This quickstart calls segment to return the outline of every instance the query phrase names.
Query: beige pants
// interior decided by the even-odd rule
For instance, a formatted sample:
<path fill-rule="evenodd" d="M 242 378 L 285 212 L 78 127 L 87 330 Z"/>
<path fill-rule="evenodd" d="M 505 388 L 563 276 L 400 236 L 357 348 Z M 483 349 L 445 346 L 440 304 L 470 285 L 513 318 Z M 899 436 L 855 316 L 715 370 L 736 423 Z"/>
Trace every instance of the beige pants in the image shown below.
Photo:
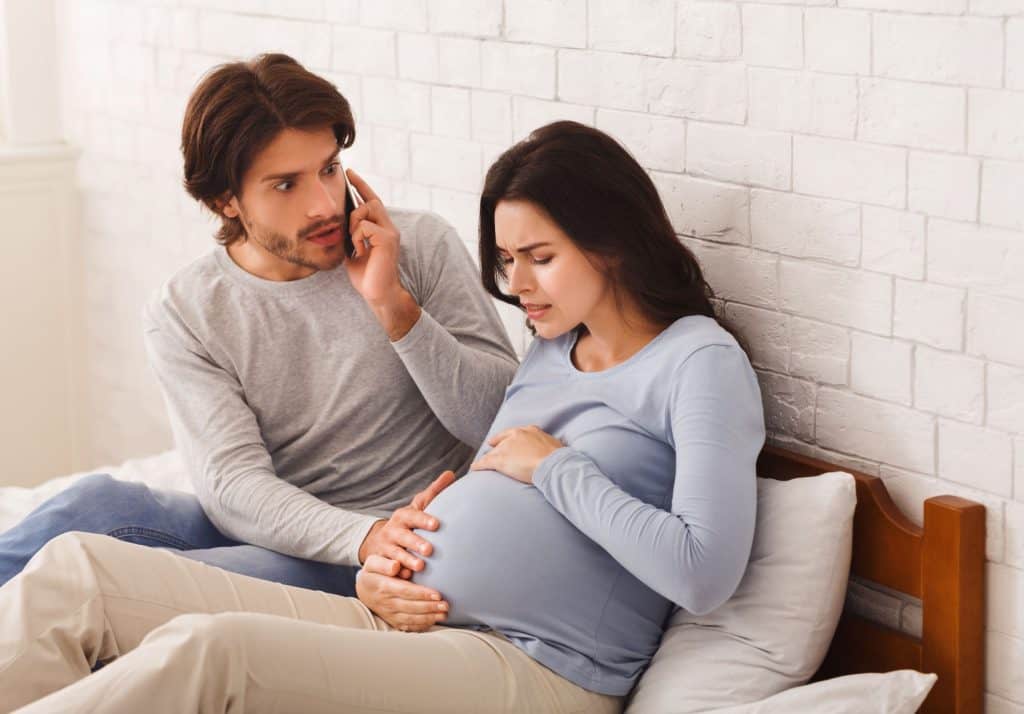
<path fill-rule="evenodd" d="M 0 588 L 0 711 L 45 712 L 310 712 L 437 713 L 482 712 L 620 712 L 622 699 L 588 692 L 537 663 L 499 634 L 440 627 L 418 634 L 395 631 L 357 600 L 273 583 L 227 572 L 162 550 L 129 544 L 101 535 L 69 533 L 56 538 L 34 557 L 24 572 Z M 90 671 L 97 662 L 111 662 L 92 675 Z"/>

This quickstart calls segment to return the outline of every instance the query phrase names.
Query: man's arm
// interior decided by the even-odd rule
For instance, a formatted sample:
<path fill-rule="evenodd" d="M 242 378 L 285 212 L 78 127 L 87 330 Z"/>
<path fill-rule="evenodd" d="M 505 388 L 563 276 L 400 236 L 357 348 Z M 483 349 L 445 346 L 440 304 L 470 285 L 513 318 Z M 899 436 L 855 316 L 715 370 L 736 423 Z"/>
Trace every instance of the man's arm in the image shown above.
<path fill-rule="evenodd" d="M 368 202 L 352 213 L 351 226 L 358 256 L 345 264 L 355 287 L 364 297 L 392 341 L 392 345 L 438 420 L 459 440 L 475 448 L 481 444 L 499 408 L 518 362 L 491 298 L 482 289 L 477 268 L 452 227 L 439 220 L 425 219 L 423 229 L 436 234 L 417 236 L 410 250 L 421 251 L 429 245 L 429 252 L 416 254 L 419 270 L 415 298 L 398 278 L 398 248 L 400 237 L 380 200 L 363 180 L 352 171 L 349 178 Z M 369 237 L 373 246 L 369 251 L 362 247 L 362 237 Z"/>
<path fill-rule="evenodd" d="M 329 505 L 277 476 L 255 417 L 236 378 L 214 362 L 198 342 L 169 316 L 157 321 L 151 315 L 146 318 L 145 341 L 149 358 L 163 391 L 175 439 L 205 512 L 218 529 L 231 538 L 301 558 L 337 564 L 359 565 L 358 549 L 377 519 Z"/>

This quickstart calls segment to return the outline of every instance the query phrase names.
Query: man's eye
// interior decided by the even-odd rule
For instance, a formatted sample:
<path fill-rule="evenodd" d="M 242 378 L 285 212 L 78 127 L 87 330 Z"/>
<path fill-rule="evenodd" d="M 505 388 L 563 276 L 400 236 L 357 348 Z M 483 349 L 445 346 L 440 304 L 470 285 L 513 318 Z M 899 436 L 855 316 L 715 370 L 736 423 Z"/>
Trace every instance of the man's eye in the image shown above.
<path fill-rule="evenodd" d="M 273 188 L 280 192 L 286 192 L 290 190 L 293 186 L 293 182 L 289 181 L 283 181 L 273 186 Z"/>
<path fill-rule="evenodd" d="M 330 176 L 335 175 L 338 171 L 340 167 L 340 162 L 333 162 L 323 169 L 323 174 Z"/>

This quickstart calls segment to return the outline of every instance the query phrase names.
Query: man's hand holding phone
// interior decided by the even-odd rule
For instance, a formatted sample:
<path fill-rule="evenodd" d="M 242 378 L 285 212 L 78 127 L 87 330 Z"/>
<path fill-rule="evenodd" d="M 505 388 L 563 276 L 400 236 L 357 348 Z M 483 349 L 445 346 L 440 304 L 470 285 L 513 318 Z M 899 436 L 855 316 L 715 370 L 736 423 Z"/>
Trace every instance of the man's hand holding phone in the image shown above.
<path fill-rule="evenodd" d="M 397 341 L 406 335 L 419 319 L 421 310 L 415 300 L 401 283 L 398 268 L 400 234 L 392 222 L 382 202 L 370 186 L 354 171 L 350 169 L 346 173 L 347 180 L 363 199 L 349 214 L 349 228 L 354 254 L 346 260 L 345 265 L 351 282 L 373 311 L 392 341 Z"/>

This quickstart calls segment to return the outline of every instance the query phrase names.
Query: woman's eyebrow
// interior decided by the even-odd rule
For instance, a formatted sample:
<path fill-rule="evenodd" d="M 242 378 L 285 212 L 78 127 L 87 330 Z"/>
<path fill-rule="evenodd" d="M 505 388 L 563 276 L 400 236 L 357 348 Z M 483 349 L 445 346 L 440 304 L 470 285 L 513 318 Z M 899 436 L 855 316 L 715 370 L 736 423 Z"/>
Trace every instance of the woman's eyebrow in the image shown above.
<path fill-rule="evenodd" d="M 526 253 L 532 250 L 541 247 L 548 246 L 551 244 L 548 242 L 537 242 L 516 249 L 516 253 Z M 498 252 L 508 254 L 509 252 L 508 250 L 498 247 Z"/>

